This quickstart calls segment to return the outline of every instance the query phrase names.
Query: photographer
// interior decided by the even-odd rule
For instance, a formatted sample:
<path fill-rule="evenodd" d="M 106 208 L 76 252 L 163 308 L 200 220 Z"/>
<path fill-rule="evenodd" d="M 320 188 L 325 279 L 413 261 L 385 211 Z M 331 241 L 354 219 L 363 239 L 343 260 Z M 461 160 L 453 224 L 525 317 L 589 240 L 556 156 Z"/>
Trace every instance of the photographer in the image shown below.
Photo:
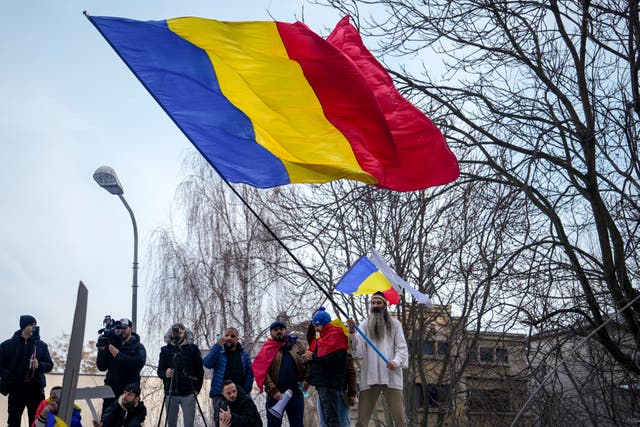
<path fill-rule="evenodd" d="M 139 385 L 141 377 L 140 373 L 146 362 L 146 349 L 140 342 L 139 336 L 132 331 L 132 322 L 128 319 L 124 319 L 105 325 L 104 331 L 98 341 L 97 367 L 101 371 L 107 371 L 105 380 L 105 384 L 111 387 L 115 396 L 121 396 L 127 384 L 135 383 Z M 114 402 L 116 398 L 106 398 L 103 402 L 103 413 L 110 404 Z M 105 322 L 111 317 L 106 317 Z M 105 343 L 105 338 L 109 339 Z"/>
<path fill-rule="evenodd" d="M 192 333 L 182 323 L 176 323 L 165 335 L 166 345 L 161 348 L 157 372 L 159 377 L 164 381 L 165 401 L 167 413 L 167 426 L 172 427 L 177 426 L 178 411 L 180 406 L 182 409 L 184 427 L 193 427 L 195 415 L 196 398 L 202 387 L 204 372 L 201 354 L 197 345 L 193 343 Z"/>
<path fill-rule="evenodd" d="M 53 367 L 47 344 L 40 340 L 36 319 L 29 315 L 22 315 L 19 321 L 20 329 L 14 333 L 13 337 L 0 344 L 0 393 L 8 396 L 8 427 L 20 427 L 23 410 L 26 406 L 28 413 L 29 425 L 33 424 L 37 407 L 44 398 L 44 389 L 46 382 L 44 374 L 51 371 Z"/>
<path fill-rule="evenodd" d="M 223 398 L 214 409 L 214 427 L 262 427 L 262 422 L 256 406 L 249 395 L 241 388 L 236 386 L 230 379 L 223 382 L 222 392 Z"/>

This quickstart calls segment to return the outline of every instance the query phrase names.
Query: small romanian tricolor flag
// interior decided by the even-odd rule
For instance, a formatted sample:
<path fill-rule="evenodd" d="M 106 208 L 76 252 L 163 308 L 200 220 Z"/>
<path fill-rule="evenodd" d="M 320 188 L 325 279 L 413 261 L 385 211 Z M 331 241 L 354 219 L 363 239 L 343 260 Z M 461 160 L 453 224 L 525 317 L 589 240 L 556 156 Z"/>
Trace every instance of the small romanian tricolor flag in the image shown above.
<path fill-rule="evenodd" d="M 428 295 L 422 293 L 412 288 L 389 267 L 384 260 L 376 250 L 372 248 L 372 253 L 371 257 L 363 256 L 356 261 L 340 280 L 336 286 L 336 290 L 348 294 L 355 295 L 372 294 L 378 291 L 383 292 L 389 304 L 398 304 L 400 299 L 398 291 L 403 290 L 410 294 L 420 303 L 428 305 L 432 305 L 431 301 Z"/>

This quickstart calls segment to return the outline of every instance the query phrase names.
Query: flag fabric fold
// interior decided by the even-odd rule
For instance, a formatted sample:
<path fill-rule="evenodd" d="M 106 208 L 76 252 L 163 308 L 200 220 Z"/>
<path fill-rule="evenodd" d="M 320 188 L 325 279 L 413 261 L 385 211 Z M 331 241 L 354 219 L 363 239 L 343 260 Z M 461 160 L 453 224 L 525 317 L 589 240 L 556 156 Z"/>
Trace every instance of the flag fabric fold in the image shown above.
<path fill-rule="evenodd" d="M 391 305 L 399 303 L 400 299 L 399 291 L 405 291 L 414 297 L 419 303 L 431 306 L 432 304 L 429 296 L 414 289 L 405 281 L 396 274 L 386 263 L 379 253 L 375 249 L 371 249 L 371 257 L 363 256 L 359 258 L 343 276 L 337 284 L 335 289 L 340 292 L 352 295 L 361 295 L 372 294 L 378 291 L 383 292 L 387 300 Z"/>
<path fill-rule="evenodd" d="M 140 21 L 110 17 L 88 17 L 117 53 L 186 136 L 225 180 L 264 188 L 294 183 L 320 183 L 345 178 L 397 191 L 411 191 L 452 182 L 459 175 L 457 160 L 447 146 L 442 135 L 429 119 L 400 95 L 386 71 L 365 48 L 356 29 L 344 18 L 326 41 L 301 23 L 263 22 L 226 22 L 197 18 L 178 18 L 161 21 Z"/>

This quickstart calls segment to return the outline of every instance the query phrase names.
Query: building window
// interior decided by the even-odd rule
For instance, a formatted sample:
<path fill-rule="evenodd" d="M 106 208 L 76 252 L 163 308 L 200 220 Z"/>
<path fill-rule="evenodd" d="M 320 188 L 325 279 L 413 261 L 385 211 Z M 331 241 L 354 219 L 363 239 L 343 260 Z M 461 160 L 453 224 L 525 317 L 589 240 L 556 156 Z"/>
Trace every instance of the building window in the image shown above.
<path fill-rule="evenodd" d="M 503 348 L 497 348 L 495 349 L 496 357 L 496 361 L 499 363 L 508 364 L 509 362 L 507 349 Z"/>
<path fill-rule="evenodd" d="M 429 341 L 424 341 L 423 346 L 423 354 L 426 355 L 434 355 L 435 351 L 435 345 L 434 341 L 428 340 Z"/>
<path fill-rule="evenodd" d="M 424 394 L 425 390 L 422 383 L 416 383 L 415 386 L 413 400 L 415 409 L 420 409 L 425 407 L 425 402 L 427 402 L 430 409 L 442 409 L 446 408 L 449 397 L 450 388 L 449 385 L 440 385 L 430 384 L 426 385 L 426 397 Z"/>
<path fill-rule="evenodd" d="M 437 354 L 440 356 L 445 356 L 449 355 L 449 344 L 448 342 L 440 341 L 438 343 Z"/>
<path fill-rule="evenodd" d="M 468 389 L 467 407 L 470 412 L 493 413 L 507 413 L 512 411 L 511 399 L 508 391 L 497 389 L 482 390 L 476 389 Z"/>
<path fill-rule="evenodd" d="M 469 359 L 472 363 L 478 361 L 478 351 L 477 347 L 474 346 L 469 349 Z"/>
<path fill-rule="evenodd" d="M 430 408 L 443 408 L 447 407 L 447 403 L 449 396 L 450 389 L 449 385 L 441 385 L 429 384 L 428 395 L 428 402 Z"/>
<path fill-rule="evenodd" d="M 480 350 L 480 361 L 486 363 L 490 363 L 494 361 L 494 356 L 493 349 L 491 348 L 481 347 Z"/>

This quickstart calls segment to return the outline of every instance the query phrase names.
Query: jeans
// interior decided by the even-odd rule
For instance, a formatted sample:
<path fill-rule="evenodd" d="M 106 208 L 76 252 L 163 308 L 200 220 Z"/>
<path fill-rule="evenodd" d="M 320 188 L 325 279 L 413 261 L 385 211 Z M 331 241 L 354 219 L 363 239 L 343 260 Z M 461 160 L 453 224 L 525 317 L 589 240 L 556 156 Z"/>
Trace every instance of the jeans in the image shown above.
<path fill-rule="evenodd" d="M 340 427 L 351 427 L 350 418 L 350 407 L 346 405 L 342 397 L 338 403 L 338 411 L 340 422 Z M 317 409 L 319 420 L 320 427 L 327 427 L 327 424 L 324 419 L 321 403 L 319 398 L 317 404 Z"/>
<path fill-rule="evenodd" d="M 176 427 L 177 423 L 179 407 L 182 408 L 183 427 L 193 427 L 194 423 L 195 413 L 196 399 L 194 394 L 190 394 L 182 396 L 171 395 L 165 397 L 165 403 L 167 410 L 167 425 L 170 427 Z"/>
<path fill-rule="evenodd" d="M 339 389 L 335 389 L 322 386 L 316 388 L 321 405 L 325 422 L 328 427 L 340 427 L 340 419 L 338 409 L 339 403 L 342 399 L 342 391 Z"/>
<path fill-rule="evenodd" d="M 302 394 L 294 394 L 285 407 L 285 411 L 291 427 L 303 427 L 304 411 L 304 399 Z M 278 418 L 272 415 L 267 410 L 278 403 L 278 401 L 268 399 L 266 403 L 267 415 L 267 427 L 280 427 L 282 424 L 282 418 Z"/>

